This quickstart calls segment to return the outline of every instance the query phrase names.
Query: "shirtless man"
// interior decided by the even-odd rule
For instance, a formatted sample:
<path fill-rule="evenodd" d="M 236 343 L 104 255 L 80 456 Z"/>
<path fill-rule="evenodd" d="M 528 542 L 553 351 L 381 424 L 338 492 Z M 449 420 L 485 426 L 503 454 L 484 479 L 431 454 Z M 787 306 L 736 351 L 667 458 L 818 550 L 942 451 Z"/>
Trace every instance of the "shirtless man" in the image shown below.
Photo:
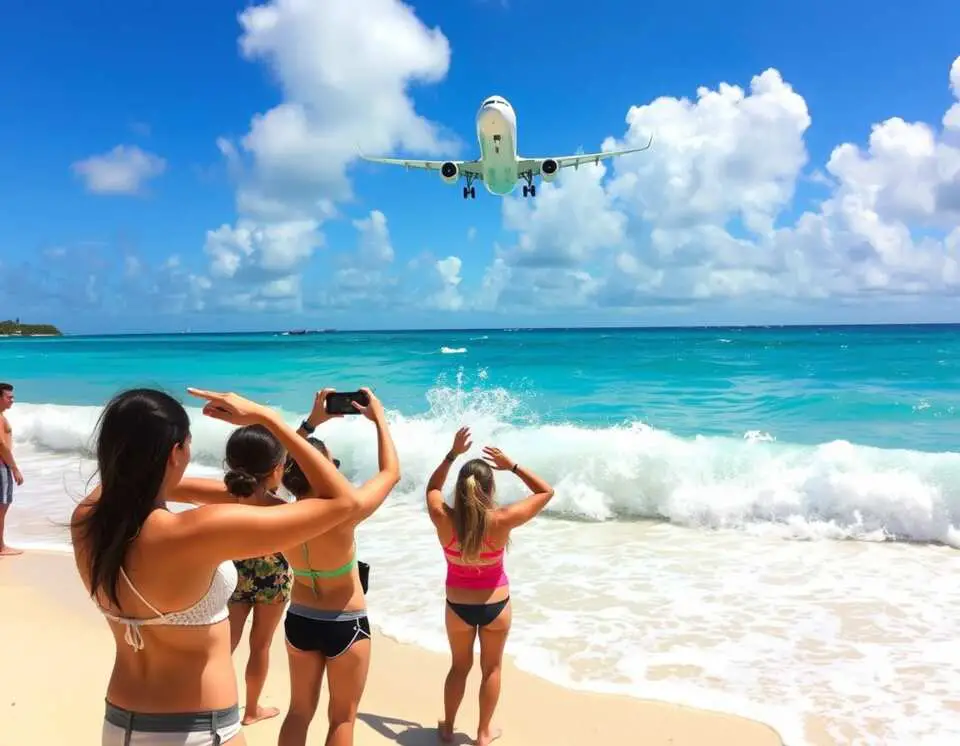
<path fill-rule="evenodd" d="M 0 556 L 5 556 L 22 554 L 22 550 L 13 549 L 4 543 L 4 531 L 6 514 L 13 500 L 13 488 L 15 482 L 17 486 L 22 485 L 24 480 L 13 456 L 12 430 L 4 413 L 11 408 L 14 402 L 13 385 L 6 383 L 0 383 Z"/>

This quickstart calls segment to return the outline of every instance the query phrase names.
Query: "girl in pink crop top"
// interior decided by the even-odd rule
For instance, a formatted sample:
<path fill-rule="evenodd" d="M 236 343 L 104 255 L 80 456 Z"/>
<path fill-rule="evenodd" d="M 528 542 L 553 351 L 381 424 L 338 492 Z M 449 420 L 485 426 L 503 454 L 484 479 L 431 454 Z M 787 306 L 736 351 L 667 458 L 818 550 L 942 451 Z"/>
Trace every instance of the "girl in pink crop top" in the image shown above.
<path fill-rule="evenodd" d="M 451 650 L 452 664 L 445 681 L 445 719 L 439 723 L 441 740 L 452 741 L 454 720 L 463 696 L 469 666 L 464 662 L 473 659 L 473 646 L 478 636 L 484 665 L 480 716 L 476 741 L 479 746 L 487 746 L 498 735 L 492 730 L 491 721 L 499 694 L 499 668 L 512 619 L 509 586 L 503 560 L 511 531 L 531 519 L 544 508 L 553 495 L 552 487 L 527 469 L 522 469 L 497 448 L 485 446 L 482 459 L 474 459 L 465 463 L 458 474 L 452 508 L 444 502 L 443 489 L 451 464 L 471 448 L 470 431 L 462 427 L 456 434 L 452 448 L 430 478 L 426 496 L 429 515 L 436 529 L 447 566 L 446 581 L 446 627 Z M 517 475 L 533 494 L 507 506 L 498 506 L 495 500 L 494 470 L 507 470 Z"/>

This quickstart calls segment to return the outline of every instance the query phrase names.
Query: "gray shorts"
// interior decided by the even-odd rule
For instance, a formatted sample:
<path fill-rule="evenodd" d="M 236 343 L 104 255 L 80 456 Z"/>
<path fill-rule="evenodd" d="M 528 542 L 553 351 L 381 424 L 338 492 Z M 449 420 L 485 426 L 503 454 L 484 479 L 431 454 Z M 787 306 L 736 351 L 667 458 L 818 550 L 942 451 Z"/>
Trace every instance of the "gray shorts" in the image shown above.
<path fill-rule="evenodd" d="M 8 506 L 12 504 L 13 500 L 14 477 L 11 468 L 4 463 L 0 463 L 0 506 Z"/>
<path fill-rule="evenodd" d="M 115 706 L 107 702 L 101 742 L 102 746 L 218 746 L 226 744 L 241 733 L 240 709 L 236 706 L 223 710 L 194 713 L 149 714 L 135 713 Z"/>

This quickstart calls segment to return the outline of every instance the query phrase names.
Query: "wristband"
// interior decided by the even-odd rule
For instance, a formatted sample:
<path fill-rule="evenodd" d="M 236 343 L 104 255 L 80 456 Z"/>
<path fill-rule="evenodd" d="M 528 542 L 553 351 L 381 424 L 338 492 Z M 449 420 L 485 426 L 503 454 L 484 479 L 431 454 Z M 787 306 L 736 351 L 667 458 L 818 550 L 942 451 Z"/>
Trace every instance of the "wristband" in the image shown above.
<path fill-rule="evenodd" d="M 315 430 L 315 426 L 310 425 L 307 419 L 304 419 L 301 423 L 300 427 L 308 434 L 312 434 Z"/>
<path fill-rule="evenodd" d="M 518 463 L 515 463 L 512 468 L 511 471 L 512 473 L 516 474 L 518 469 Z"/>
<path fill-rule="evenodd" d="M 450 453 L 449 453 L 445 455 L 445 460 L 451 464 L 455 462 L 456 460 L 456 456 Z"/>

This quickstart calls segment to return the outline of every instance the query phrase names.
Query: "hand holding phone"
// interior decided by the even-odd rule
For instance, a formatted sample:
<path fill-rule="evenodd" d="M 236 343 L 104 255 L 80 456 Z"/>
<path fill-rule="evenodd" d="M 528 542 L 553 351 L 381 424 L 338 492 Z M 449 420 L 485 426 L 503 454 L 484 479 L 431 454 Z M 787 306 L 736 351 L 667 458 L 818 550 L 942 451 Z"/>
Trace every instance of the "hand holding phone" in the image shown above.
<path fill-rule="evenodd" d="M 354 402 L 362 407 L 367 407 L 370 402 L 370 398 L 364 390 L 359 390 L 350 392 L 328 392 L 325 398 L 325 407 L 327 415 L 355 415 L 362 413 L 354 406 Z"/>

